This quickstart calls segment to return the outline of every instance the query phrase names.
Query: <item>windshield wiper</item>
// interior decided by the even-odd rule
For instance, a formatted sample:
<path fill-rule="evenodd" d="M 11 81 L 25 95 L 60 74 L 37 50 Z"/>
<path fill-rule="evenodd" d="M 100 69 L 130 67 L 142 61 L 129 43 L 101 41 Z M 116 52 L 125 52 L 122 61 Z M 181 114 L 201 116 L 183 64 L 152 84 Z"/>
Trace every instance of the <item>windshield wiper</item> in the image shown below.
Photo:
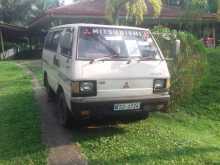
<path fill-rule="evenodd" d="M 111 55 L 115 57 L 120 56 L 120 54 L 106 43 L 103 41 L 106 41 L 104 37 L 100 36 L 95 38 L 93 39 L 95 39 L 101 44 L 112 54 L 114 55 Z"/>
<path fill-rule="evenodd" d="M 117 55 L 112 55 L 110 56 L 106 56 L 98 58 L 92 59 L 90 60 L 90 64 L 91 64 L 95 62 L 101 61 L 110 60 L 114 58 L 123 58 Z"/>

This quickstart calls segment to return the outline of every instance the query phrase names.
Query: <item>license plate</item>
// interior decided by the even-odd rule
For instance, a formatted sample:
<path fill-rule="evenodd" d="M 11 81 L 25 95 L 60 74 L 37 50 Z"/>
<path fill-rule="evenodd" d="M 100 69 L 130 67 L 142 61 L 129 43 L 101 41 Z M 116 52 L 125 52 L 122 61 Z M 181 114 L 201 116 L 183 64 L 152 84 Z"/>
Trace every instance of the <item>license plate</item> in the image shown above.
<path fill-rule="evenodd" d="M 114 107 L 114 111 L 118 111 L 133 110 L 140 110 L 141 106 L 141 103 L 137 102 L 138 103 L 131 103 L 119 104 L 115 104 Z"/>

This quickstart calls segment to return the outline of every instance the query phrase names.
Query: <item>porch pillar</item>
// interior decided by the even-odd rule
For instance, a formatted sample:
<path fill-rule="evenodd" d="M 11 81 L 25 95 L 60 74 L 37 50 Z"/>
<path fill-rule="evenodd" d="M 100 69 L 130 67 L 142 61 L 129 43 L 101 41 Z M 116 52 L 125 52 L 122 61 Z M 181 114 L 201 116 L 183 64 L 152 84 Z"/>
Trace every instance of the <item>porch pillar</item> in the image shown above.
<path fill-rule="evenodd" d="M 2 30 L 0 28 L 0 35 L 1 49 L 2 47 L 1 53 L 0 60 L 3 60 L 5 56 L 5 53 L 4 42 Z"/>

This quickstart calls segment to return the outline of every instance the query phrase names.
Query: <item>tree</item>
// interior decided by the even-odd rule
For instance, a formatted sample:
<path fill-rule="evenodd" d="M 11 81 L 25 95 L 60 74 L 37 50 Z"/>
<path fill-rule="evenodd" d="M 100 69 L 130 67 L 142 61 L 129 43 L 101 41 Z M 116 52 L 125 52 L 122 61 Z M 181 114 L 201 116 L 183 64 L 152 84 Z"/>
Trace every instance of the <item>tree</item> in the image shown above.
<path fill-rule="evenodd" d="M 30 12 L 30 20 L 31 20 L 36 17 L 45 12 L 47 9 L 60 6 L 63 5 L 63 1 L 59 0 L 34 0 L 34 4 L 33 2 Z"/>
<path fill-rule="evenodd" d="M 203 12 L 207 12 L 208 10 L 208 0 L 187 0 L 189 1 L 185 1 L 185 8 L 195 13 L 198 12 L 196 13 L 200 12 L 199 13 Z"/>
<path fill-rule="evenodd" d="M 216 13 L 217 15 L 218 22 L 220 19 L 220 0 L 208 0 L 209 11 L 212 13 Z"/>
<path fill-rule="evenodd" d="M 210 13 L 217 13 L 219 5 L 219 0 L 208 0 L 208 9 Z"/>
<path fill-rule="evenodd" d="M 51 7 L 55 7 L 61 5 L 60 0 L 0 0 L 0 7 L 1 21 L 8 23 L 16 24 L 21 25 L 27 25 L 33 18 L 37 16 L 43 12 L 47 9 Z"/>
<path fill-rule="evenodd" d="M 2 21 L 8 23 L 14 23 L 21 24 L 21 21 L 26 19 L 27 17 L 27 10 L 28 12 L 31 6 L 32 1 L 30 0 L 19 0 L 21 1 L 13 0 L 1 0 L 0 5 L 0 9 L 2 17 Z"/>
<path fill-rule="evenodd" d="M 127 18 L 131 17 L 135 20 L 135 24 L 141 24 L 139 23 L 143 22 L 144 16 L 148 9 L 147 4 L 144 0 L 107 0 L 106 10 L 106 14 L 109 21 L 113 24 L 119 24 L 119 15 L 121 10 L 125 10 L 127 14 Z M 162 5 L 162 1 L 160 0 L 149 0 L 149 1 L 152 6 L 154 10 L 154 15 L 157 16 L 160 14 L 161 9 Z"/>

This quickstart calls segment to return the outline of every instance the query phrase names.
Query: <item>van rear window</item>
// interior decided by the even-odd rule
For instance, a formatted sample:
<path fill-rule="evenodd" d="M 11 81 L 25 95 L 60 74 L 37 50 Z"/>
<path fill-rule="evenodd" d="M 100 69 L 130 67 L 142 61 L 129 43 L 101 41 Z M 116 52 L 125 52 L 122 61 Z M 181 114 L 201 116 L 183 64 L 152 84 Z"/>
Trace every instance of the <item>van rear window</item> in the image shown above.
<path fill-rule="evenodd" d="M 59 40 L 61 31 L 55 31 L 53 32 L 49 32 L 47 36 L 46 35 L 45 44 L 45 48 L 52 51 L 56 52 L 57 50 Z"/>
<path fill-rule="evenodd" d="M 104 57 L 121 58 L 130 58 L 135 57 L 144 59 L 155 60 L 161 60 L 160 56 L 159 51 L 149 31 L 141 30 L 136 30 L 113 28 L 91 27 L 80 27 L 79 31 L 78 54 L 78 59 L 95 59 Z"/>

